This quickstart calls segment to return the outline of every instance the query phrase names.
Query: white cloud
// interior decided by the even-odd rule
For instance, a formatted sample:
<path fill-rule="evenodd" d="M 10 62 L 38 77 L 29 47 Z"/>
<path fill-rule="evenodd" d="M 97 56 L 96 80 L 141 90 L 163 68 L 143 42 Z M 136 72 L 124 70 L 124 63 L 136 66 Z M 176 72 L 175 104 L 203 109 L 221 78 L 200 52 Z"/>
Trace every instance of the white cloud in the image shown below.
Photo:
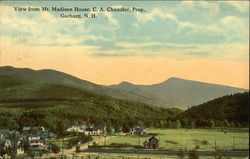
<path fill-rule="evenodd" d="M 100 35 L 98 36 L 91 35 L 91 32 L 90 32 L 84 28 L 84 19 L 73 19 L 75 18 L 62 19 L 56 16 L 49 12 L 43 12 L 29 13 L 29 15 L 20 12 L 15 12 L 12 6 L 1 5 L 0 8 L 1 17 L 0 20 L 0 30 L 6 32 L 6 37 L 15 36 L 21 37 L 26 40 L 22 40 L 15 38 L 6 38 L 16 44 L 23 44 L 33 46 L 45 45 L 49 46 L 62 45 L 83 45 L 83 42 L 89 40 L 98 41 L 107 41 L 108 39 Z M 4 38 L 2 33 L 1 38 L 2 39 Z"/>
<path fill-rule="evenodd" d="M 145 23 L 145 22 L 149 21 L 154 20 L 155 17 L 159 16 L 160 18 L 167 19 L 175 20 L 177 19 L 175 15 L 174 14 L 167 11 L 163 11 L 163 10 L 159 8 L 155 8 L 150 11 L 152 12 L 146 13 L 137 13 L 136 16 L 139 22 Z"/>
<path fill-rule="evenodd" d="M 181 48 L 192 48 L 196 47 L 194 45 L 186 44 L 182 44 L 170 43 L 166 43 L 152 42 L 138 43 L 122 42 L 117 42 L 116 45 L 117 46 L 125 48 L 140 48 L 149 47 L 156 46 L 163 47 L 178 48 L 176 49 Z"/>
<path fill-rule="evenodd" d="M 115 25 L 117 27 L 119 27 L 120 26 L 118 20 L 113 17 L 112 13 L 108 12 L 103 12 L 103 16 L 104 14 L 107 18 L 110 24 Z"/>
<path fill-rule="evenodd" d="M 118 42 L 120 43 L 116 43 L 116 45 L 124 48 L 120 53 L 132 53 L 136 56 L 160 57 L 170 57 L 177 60 L 187 59 L 194 58 L 208 58 L 216 60 L 221 59 L 219 60 L 241 61 L 247 61 L 249 58 L 249 48 L 248 43 L 235 43 L 223 44 L 225 43 L 219 44 L 204 44 L 200 45 L 196 44 L 187 44 L 165 43 L 160 43 L 152 42 L 138 43 L 122 42 Z M 154 49 L 153 54 L 151 49 L 145 49 L 145 47 L 151 47 L 153 46 L 158 46 L 163 48 L 161 49 Z M 110 52 L 106 52 L 109 53 L 115 53 L 118 51 L 112 51 Z"/>
<path fill-rule="evenodd" d="M 224 34 L 228 35 L 229 39 L 227 40 L 231 40 L 237 38 L 244 39 L 248 39 L 249 42 L 249 36 L 248 38 L 249 32 L 249 20 L 243 19 L 245 18 L 240 18 L 232 16 L 228 16 L 226 17 L 225 17 L 220 20 L 218 25 L 219 25 L 221 29 Z"/>

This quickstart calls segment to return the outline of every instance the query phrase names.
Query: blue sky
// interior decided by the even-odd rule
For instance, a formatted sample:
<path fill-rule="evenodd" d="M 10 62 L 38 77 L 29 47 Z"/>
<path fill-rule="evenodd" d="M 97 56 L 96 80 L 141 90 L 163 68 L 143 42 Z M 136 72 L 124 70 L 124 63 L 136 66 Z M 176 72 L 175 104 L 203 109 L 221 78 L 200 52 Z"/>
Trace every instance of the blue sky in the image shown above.
<path fill-rule="evenodd" d="M 119 50 L 127 51 L 130 44 L 139 44 L 135 49 L 161 51 L 165 49 L 181 49 L 192 48 L 200 53 L 209 54 L 206 50 L 202 51 L 197 51 L 200 45 L 240 43 L 248 43 L 249 39 L 248 36 L 249 16 L 248 3 L 236 2 L 214 1 L 210 2 L 202 1 L 174 1 L 166 2 L 162 1 L 156 2 L 81 2 L 78 1 L 72 2 L 63 1 L 65 2 L 27 2 L 24 5 L 23 2 L 2 2 L 3 5 L 16 6 L 43 6 L 72 7 L 76 6 L 81 7 L 101 7 L 105 8 L 111 6 L 116 7 L 136 7 L 146 9 L 145 13 L 122 13 L 112 12 L 98 13 L 98 19 L 81 19 L 76 22 L 66 19 L 60 19 L 59 16 L 62 12 L 52 12 L 49 14 L 44 14 L 44 12 L 15 12 L 12 16 L 20 20 L 23 19 L 33 21 L 37 24 L 32 25 L 22 24 L 21 28 L 19 27 L 13 27 L 12 23 L 18 23 L 15 21 L 1 24 L 2 30 L 1 36 L 7 36 L 20 35 L 32 39 L 32 42 L 26 43 L 26 45 L 46 45 L 50 46 L 65 45 L 78 45 L 93 46 L 97 48 L 96 50 L 105 52 Z M 40 36 L 35 28 L 39 25 L 40 29 L 47 33 L 44 38 L 71 38 L 76 42 L 62 42 L 44 43 L 40 37 L 31 38 L 35 36 Z M 51 20 L 57 21 L 58 25 L 51 25 Z M 147 54 L 140 53 L 141 56 L 147 56 Z M 183 51 L 184 55 L 187 52 Z M 97 52 L 96 56 L 100 55 Z M 76 12 L 71 14 L 77 14 Z M 173 46 L 175 44 L 178 46 Z"/>
<path fill-rule="evenodd" d="M 1 2 L 1 16 L 0 35 L 2 45 L 14 47 L 22 47 L 22 51 L 29 50 L 41 50 L 46 48 L 49 56 L 49 51 L 58 48 L 62 49 L 70 48 L 83 57 L 95 59 L 115 59 L 119 60 L 131 57 L 140 57 L 152 59 L 163 58 L 167 58 L 182 61 L 201 59 L 222 60 L 232 62 L 243 62 L 248 63 L 249 41 L 249 1 L 160 1 L 138 1 L 134 2 L 130 1 L 107 1 L 103 2 L 97 1 L 92 2 L 82 1 L 77 1 L 71 2 L 67 1 L 45 2 L 38 1 L 28 2 Z M 102 7 L 105 9 L 108 7 L 121 7 L 130 8 L 134 7 L 143 8 L 146 12 L 140 13 L 97 12 L 97 19 L 64 19 L 60 18 L 60 14 L 65 12 L 15 12 L 12 6 L 29 7 L 27 6 L 38 7 L 46 6 L 49 7 L 84 7 L 88 8 L 97 7 Z M 66 12 L 68 14 L 83 14 L 83 12 Z M 2 52 L 2 59 L 5 57 Z M 4 63 L 8 64 L 8 60 Z M 32 58 L 33 55 L 28 55 Z"/>

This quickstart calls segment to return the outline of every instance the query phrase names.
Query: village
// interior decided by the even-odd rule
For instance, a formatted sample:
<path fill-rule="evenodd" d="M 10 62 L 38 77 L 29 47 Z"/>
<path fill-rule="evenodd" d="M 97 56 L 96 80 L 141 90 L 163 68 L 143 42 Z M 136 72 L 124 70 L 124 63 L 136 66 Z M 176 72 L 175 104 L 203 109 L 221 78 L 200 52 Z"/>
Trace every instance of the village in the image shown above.
<path fill-rule="evenodd" d="M 59 138 L 56 134 L 46 129 L 42 126 L 36 127 L 23 127 L 21 131 L 13 130 L 8 130 L 6 129 L 0 130 L 0 159 L 15 158 L 12 156 L 26 156 L 26 158 L 43 157 L 41 156 L 52 154 L 57 154 L 64 149 L 64 153 L 66 153 L 66 149 L 72 149 L 72 147 L 76 147 L 75 152 L 80 151 L 79 147 L 83 144 L 88 144 L 87 148 L 91 148 L 98 146 L 97 138 L 99 138 L 99 142 L 101 137 L 106 140 L 109 139 L 108 136 L 115 137 L 124 135 L 145 136 L 149 136 L 147 141 L 146 139 L 141 145 L 140 148 L 145 149 L 159 149 L 159 141 L 153 134 L 149 134 L 145 132 L 143 126 L 137 125 L 130 129 L 130 131 L 126 133 L 122 132 L 118 133 L 115 133 L 113 127 L 108 133 L 106 125 L 95 125 L 89 126 L 85 124 L 76 124 L 69 127 L 65 131 L 64 129 L 65 133 L 71 134 L 70 137 L 75 137 L 81 135 L 86 137 L 84 141 L 79 140 L 69 147 L 63 146 L 62 142 L 64 139 Z M 89 144 L 90 141 L 92 141 L 92 145 Z M 93 138 L 97 140 L 93 141 Z M 59 143 L 57 145 L 54 143 Z"/>

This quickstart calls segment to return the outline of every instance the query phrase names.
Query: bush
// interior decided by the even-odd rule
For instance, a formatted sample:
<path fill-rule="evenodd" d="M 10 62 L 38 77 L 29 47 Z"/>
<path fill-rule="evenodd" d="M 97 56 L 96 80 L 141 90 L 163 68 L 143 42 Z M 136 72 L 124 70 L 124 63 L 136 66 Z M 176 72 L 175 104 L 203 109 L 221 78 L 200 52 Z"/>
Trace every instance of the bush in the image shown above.
<path fill-rule="evenodd" d="M 178 142 L 171 140 L 165 140 L 165 142 L 172 144 L 178 144 Z"/>
<path fill-rule="evenodd" d="M 87 136 L 83 134 L 80 134 L 77 139 L 78 139 L 78 141 L 82 142 L 80 143 L 85 143 L 93 140 L 92 136 Z"/>
<path fill-rule="evenodd" d="M 207 140 L 203 140 L 202 142 L 201 140 L 201 144 L 206 145 L 210 144 L 209 143 Z"/>
<path fill-rule="evenodd" d="M 54 144 L 51 146 L 51 148 L 52 152 L 56 154 L 60 152 L 60 147 Z"/>
<path fill-rule="evenodd" d="M 203 145 L 208 145 L 210 143 L 206 140 L 201 140 L 193 139 L 192 141 L 196 142 L 195 143 L 195 144 L 200 145 L 200 144 Z"/>

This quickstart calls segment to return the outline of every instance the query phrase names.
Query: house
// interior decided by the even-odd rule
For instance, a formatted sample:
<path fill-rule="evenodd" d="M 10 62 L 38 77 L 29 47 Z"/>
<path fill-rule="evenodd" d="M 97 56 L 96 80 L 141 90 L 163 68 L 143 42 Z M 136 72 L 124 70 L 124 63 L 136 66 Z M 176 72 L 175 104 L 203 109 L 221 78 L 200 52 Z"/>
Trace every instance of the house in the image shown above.
<path fill-rule="evenodd" d="M 40 135 L 36 134 L 32 134 L 30 135 L 29 135 L 28 139 L 29 145 L 29 149 L 32 150 L 43 150 L 47 147 L 45 147 L 45 142 L 41 137 Z"/>
<path fill-rule="evenodd" d="M 22 143 L 24 145 L 25 141 L 29 143 L 29 148 L 27 149 L 34 150 L 42 150 L 47 149 L 47 146 L 46 141 L 56 136 L 55 135 L 55 134 L 47 130 L 43 127 L 39 126 L 40 127 L 32 127 L 26 128 L 28 127 L 22 129 L 28 130 L 22 134 L 23 140 L 22 142 L 20 140 L 20 144 Z M 22 149 L 19 149 L 20 153 L 22 152 Z"/>
<path fill-rule="evenodd" d="M 88 127 L 83 130 L 83 131 L 85 135 L 93 135 L 93 128 L 89 127 Z"/>
<path fill-rule="evenodd" d="M 16 151 L 17 155 L 22 154 L 24 154 L 24 138 L 22 137 L 20 137 L 17 142 L 17 146 L 16 149 L 17 147 Z"/>
<path fill-rule="evenodd" d="M 12 147 L 11 141 L 10 140 L 3 137 L 1 138 L 0 139 L 0 149 L 6 150 Z"/>
<path fill-rule="evenodd" d="M 136 125 L 138 126 L 135 126 L 131 129 L 130 134 L 133 135 L 146 135 L 146 131 L 145 133 L 143 126 L 142 126 Z"/>
<path fill-rule="evenodd" d="M 20 136 L 18 132 L 16 131 L 8 131 L 8 133 L 5 131 L 4 130 L 5 134 L 6 134 L 5 137 L 0 137 L 0 152 L 7 152 L 6 150 L 10 151 L 8 152 L 11 153 L 9 152 L 16 153 L 17 155 L 19 154 L 23 154 L 24 152 L 24 138 Z M 1 134 L 4 134 L 2 133 L 3 131 L 2 132 L 1 130 Z M 6 153 L 5 155 L 7 155 Z"/>
<path fill-rule="evenodd" d="M 143 144 L 143 147 L 147 149 L 158 149 L 159 147 L 159 140 L 155 137 L 154 136 L 152 137 L 147 141 L 146 140 Z"/>
<path fill-rule="evenodd" d="M 74 125 L 73 125 L 66 130 L 69 132 L 84 132 L 85 128 L 87 128 L 87 125 L 81 124 L 76 124 Z"/>
<path fill-rule="evenodd" d="M 8 157 L 8 153 L 10 149 L 11 150 L 12 149 L 12 145 L 10 140 L 5 138 L 6 137 L 1 137 L 0 140 L 0 159 L 1 159 L 1 155 L 3 158 Z"/>
<path fill-rule="evenodd" d="M 93 127 L 93 131 L 92 135 L 97 135 L 104 134 L 104 133 L 106 130 L 106 126 L 104 125 L 97 125 Z"/>
<path fill-rule="evenodd" d="M 77 125 L 74 125 L 68 128 L 67 131 L 70 132 L 80 132 L 85 134 L 86 135 L 99 135 L 103 133 L 104 133 L 104 132 L 106 128 L 104 125 L 89 126 L 85 125 L 75 124 Z"/>

